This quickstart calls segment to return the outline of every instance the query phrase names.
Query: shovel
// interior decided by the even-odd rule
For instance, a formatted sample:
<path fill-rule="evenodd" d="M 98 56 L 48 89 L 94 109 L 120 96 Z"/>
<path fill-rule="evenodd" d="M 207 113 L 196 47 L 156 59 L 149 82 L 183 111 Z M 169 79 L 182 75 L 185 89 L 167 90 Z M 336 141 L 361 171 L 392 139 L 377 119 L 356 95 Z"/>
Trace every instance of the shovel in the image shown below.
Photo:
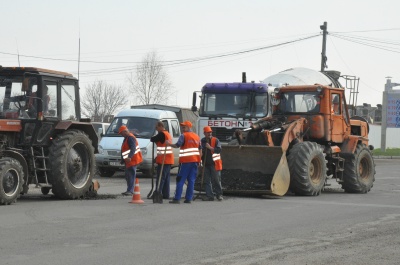
<path fill-rule="evenodd" d="M 197 195 L 193 200 L 193 201 L 200 197 L 202 194 L 203 184 L 204 178 L 205 166 L 207 155 L 207 148 L 205 148 L 204 161 L 202 169 L 201 178 L 200 188 L 200 192 Z M 206 144 L 208 142 L 207 138 L 206 140 Z"/>
<path fill-rule="evenodd" d="M 154 173 L 155 175 L 154 170 L 154 141 L 152 144 L 152 166 L 151 170 L 152 180 L 151 185 L 152 183 L 151 189 L 147 196 L 148 199 L 150 199 L 152 195 L 154 187 Z"/>
<path fill-rule="evenodd" d="M 165 147 L 163 157 L 163 159 L 160 171 L 159 178 L 158 186 L 157 187 L 153 194 L 153 203 L 158 203 L 162 204 L 163 202 L 163 196 L 161 192 L 160 191 L 160 186 L 162 178 L 163 169 L 166 155 L 167 147 L 166 145 Z"/>

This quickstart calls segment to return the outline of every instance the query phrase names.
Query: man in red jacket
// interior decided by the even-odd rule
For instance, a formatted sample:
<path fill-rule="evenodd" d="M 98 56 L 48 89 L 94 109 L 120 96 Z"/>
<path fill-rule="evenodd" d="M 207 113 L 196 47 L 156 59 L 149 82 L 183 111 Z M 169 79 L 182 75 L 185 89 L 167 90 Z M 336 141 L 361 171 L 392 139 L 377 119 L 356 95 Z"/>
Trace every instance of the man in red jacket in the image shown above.
<path fill-rule="evenodd" d="M 206 196 L 201 199 L 204 201 L 214 201 L 213 187 L 215 190 L 216 197 L 219 201 L 223 201 L 221 182 L 221 178 L 222 162 L 220 154 L 221 152 L 221 143 L 217 138 L 212 136 L 212 131 L 211 127 L 207 126 L 203 128 L 205 137 L 201 139 L 202 153 L 202 160 L 204 169 L 204 179 Z"/>
<path fill-rule="evenodd" d="M 185 121 L 182 123 L 180 123 L 183 133 L 179 138 L 176 144 L 166 144 L 169 146 L 176 148 L 180 148 L 180 152 L 179 159 L 180 166 L 177 177 L 176 190 L 174 198 L 168 203 L 178 204 L 180 203 L 183 187 L 186 180 L 188 181 L 185 197 L 184 203 L 191 203 L 193 197 L 194 189 L 194 185 L 197 174 L 198 166 L 200 162 L 201 152 L 200 139 L 198 135 L 191 131 L 192 125 L 190 121 Z"/>
<path fill-rule="evenodd" d="M 155 143 L 157 146 L 157 155 L 156 159 L 157 167 L 157 174 L 156 189 L 158 186 L 159 181 L 161 181 L 159 191 L 163 196 L 164 199 L 169 199 L 170 193 L 170 173 L 171 167 L 174 163 L 174 155 L 171 146 L 167 146 L 167 143 L 172 143 L 172 138 L 169 132 L 165 130 L 163 122 L 159 121 L 156 124 L 156 129 L 159 133 L 151 138 L 150 141 Z M 163 168 L 162 174 L 161 176 L 161 180 L 159 179 L 161 168 Z"/>
<path fill-rule="evenodd" d="M 125 176 L 127 183 L 127 191 L 121 194 L 127 196 L 133 195 L 135 182 L 136 178 L 136 169 L 137 165 L 143 161 L 142 156 L 138 142 L 134 135 L 130 133 L 125 125 L 122 125 L 119 129 L 119 134 L 121 134 L 124 138 L 121 148 L 121 152 L 122 158 L 125 164 Z"/>

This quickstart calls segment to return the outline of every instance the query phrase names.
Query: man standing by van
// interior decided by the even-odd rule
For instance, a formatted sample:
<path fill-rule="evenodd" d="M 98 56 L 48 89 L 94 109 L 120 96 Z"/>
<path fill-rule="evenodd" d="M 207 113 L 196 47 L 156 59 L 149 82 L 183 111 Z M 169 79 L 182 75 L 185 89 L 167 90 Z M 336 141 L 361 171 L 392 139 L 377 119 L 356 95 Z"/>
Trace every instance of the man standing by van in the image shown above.
<path fill-rule="evenodd" d="M 174 163 L 174 157 L 171 145 L 167 147 L 167 143 L 172 143 L 172 138 L 169 132 L 165 130 L 163 122 L 159 121 L 156 124 L 156 129 L 159 133 L 151 138 L 150 141 L 156 143 L 157 147 L 157 155 L 156 159 L 157 167 L 157 174 L 156 187 L 158 187 L 158 182 L 160 181 L 159 191 L 163 195 L 163 199 L 169 199 L 170 193 L 170 173 L 171 167 Z M 160 180 L 160 176 L 161 166 L 163 169 Z"/>
<path fill-rule="evenodd" d="M 191 203 L 193 197 L 194 189 L 194 185 L 197 174 L 198 166 L 200 162 L 201 153 L 200 138 L 198 135 L 191 131 L 192 125 L 190 121 L 185 121 L 182 123 L 180 123 L 182 130 L 182 134 L 179 138 L 176 144 L 167 143 L 167 145 L 176 148 L 180 148 L 180 152 L 179 159 L 180 166 L 179 171 L 177 177 L 176 190 L 174 198 L 168 203 L 178 204 L 180 203 L 183 187 L 186 180 L 188 181 L 185 197 L 184 203 Z"/>
<path fill-rule="evenodd" d="M 127 196 L 133 195 L 135 182 L 136 178 L 136 169 L 137 165 L 143 161 L 142 156 L 138 142 L 134 135 L 130 133 L 125 125 L 122 125 L 119 129 L 119 134 L 121 134 L 124 138 L 121 148 L 121 153 L 123 160 L 125 164 L 125 176 L 127 183 L 127 191 L 121 194 Z"/>

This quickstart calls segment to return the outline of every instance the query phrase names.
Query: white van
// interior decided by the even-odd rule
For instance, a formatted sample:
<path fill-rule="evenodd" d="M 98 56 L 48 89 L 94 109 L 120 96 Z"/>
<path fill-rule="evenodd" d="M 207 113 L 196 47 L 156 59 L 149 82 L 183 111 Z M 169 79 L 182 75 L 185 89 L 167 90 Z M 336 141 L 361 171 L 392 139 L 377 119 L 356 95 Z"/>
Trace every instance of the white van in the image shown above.
<path fill-rule="evenodd" d="M 110 124 L 109 123 L 95 122 L 91 122 L 98 136 L 99 140 L 100 140 L 107 130 Z"/>
<path fill-rule="evenodd" d="M 153 143 L 149 141 L 151 137 L 157 134 L 155 127 L 157 121 L 162 121 L 166 130 L 168 130 L 173 139 L 173 144 L 177 141 L 181 133 L 180 130 L 179 120 L 174 112 L 170 111 L 150 109 L 127 109 L 118 113 L 114 118 L 106 132 L 103 136 L 98 146 L 99 152 L 96 156 L 96 164 L 99 172 L 102 177 L 110 177 L 118 170 L 123 170 L 124 166 L 121 162 L 121 146 L 124 138 L 118 134 L 119 126 L 126 125 L 130 132 L 133 133 L 138 141 L 143 157 L 143 162 L 136 169 L 147 176 L 151 176 L 152 160 L 152 151 Z M 173 166 L 178 166 L 179 160 L 179 149 L 174 149 L 175 162 Z M 154 143 L 154 157 L 156 157 L 156 147 Z"/>

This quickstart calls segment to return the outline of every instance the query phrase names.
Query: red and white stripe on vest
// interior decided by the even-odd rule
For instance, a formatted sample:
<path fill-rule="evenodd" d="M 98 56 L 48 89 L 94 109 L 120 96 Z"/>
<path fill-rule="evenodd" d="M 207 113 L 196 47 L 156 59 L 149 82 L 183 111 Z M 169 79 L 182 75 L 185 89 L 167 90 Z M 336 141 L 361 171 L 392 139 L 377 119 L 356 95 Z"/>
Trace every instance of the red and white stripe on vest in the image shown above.
<path fill-rule="evenodd" d="M 192 132 L 185 132 L 183 133 L 184 137 L 184 143 L 180 148 L 179 163 L 186 163 L 195 162 L 199 163 L 201 161 L 199 149 L 200 141 L 200 139 L 198 135 Z"/>
<path fill-rule="evenodd" d="M 134 166 L 141 163 L 143 161 L 142 156 L 138 142 L 134 135 L 131 133 L 129 133 L 129 136 L 124 139 L 121 149 L 121 151 L 123 159 L 129 158 L 128 157 L 131 150 L 129 145 L 128 143 L 128 139 L 129 137 L 133 137 L 135 141 L 136 145 L 136 149 L 134 154 L 131 158 L 130 162 L 125 164 L 127 168 Z"/>
<path fill-rule="evenodd" d="M 174 158 L 173 151 L 171 146 L 166 146 L 167 141 L 170 141 L 168 142 L 172 143 L 172 138 L 168 131 L 162 131 L 162 134 L 163 132 L 165 136 L 165 140 L 164 143 L 158 142 L 156 142 L 157 148 L 157 152 L 156 163 L 158 164 L 162 164 L 164 159 L 164 151 L 165 153 L 165 159 L 164 164 L 169 165 L 175 164 L 174 163 Z M 164 149 L 167 148 L 166 150 Z"/>
<path fill-rule="evenodd" d="M 221 157 L 219 153 L 217 154 L 212 151 L 211 151 L 213 162 L 214 160 L 215 170 L 219 171 L 222 170 L 222 162 Z M 216 147 L 217 139 L 218 138 L 212 137 L 211 140 L 211 147 L 215 148 Z"/>

